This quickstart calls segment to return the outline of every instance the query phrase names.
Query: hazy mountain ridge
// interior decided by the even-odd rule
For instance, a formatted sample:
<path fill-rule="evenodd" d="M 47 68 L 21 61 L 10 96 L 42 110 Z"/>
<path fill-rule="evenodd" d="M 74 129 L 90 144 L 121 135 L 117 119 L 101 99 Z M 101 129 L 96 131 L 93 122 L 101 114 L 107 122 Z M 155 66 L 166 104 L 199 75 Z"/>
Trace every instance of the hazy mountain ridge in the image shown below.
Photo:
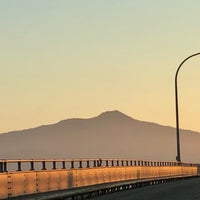
<path fill-rule="evenodd" d="M 156 160 L 174 160 L 176 155 L 176 130 L 172 127 L 160 125 L 152 122 L 147 122 L 134 119 L 118 111 L 107 111 L 93 118 L 85 119 L 76 118 L 63 120 L 55 124 L 45 125 L 30 129 L 5 133 L 0 136 L 0 154 L 1 158 L 71 158 L 102 157 L 143 159 Z M 197 162 L 198 156 L 200 152 L 200 148 L 198 144 L 200 143 L 200 134 L 194 134 L 199 132 L 197 132 L 186 130 L 181 130 L 181 144 L 183 147 L 181 150 L 184 160 Z"/>

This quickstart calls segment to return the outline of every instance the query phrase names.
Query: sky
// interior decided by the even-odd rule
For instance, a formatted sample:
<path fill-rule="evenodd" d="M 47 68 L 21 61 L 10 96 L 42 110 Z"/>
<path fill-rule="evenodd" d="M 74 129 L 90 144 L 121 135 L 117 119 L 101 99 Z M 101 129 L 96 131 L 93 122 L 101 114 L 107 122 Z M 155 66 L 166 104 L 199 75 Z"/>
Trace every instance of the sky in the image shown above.
<path fill-rule="evenodd" d="M 175 73 L 179 65 L 185 58 L 194 53 L 200 52 L 200 28 L 199 24 L 200 18 L 199 11 L 200 1 L 196 0 L 111 0 L 0 0 L 0 90 L 1 94 L 0 105 L 0 133 L 30 128 L 46 124 L 52 124 L 64 119 L 73 118 L 88 118 L 96 116 L 105 111 L 112 110 L 118 110 L 136 119 L 154 122 L 161 124 L 175 127 L 175 112 L 174 79 Z M 187 61 L 180 70 L 178 79 L 180 128 L 200 131 L 199 115 L 200 111 L 200 93 L 198 89 L 200 84 L 200 56 L 196 56 Z"/>

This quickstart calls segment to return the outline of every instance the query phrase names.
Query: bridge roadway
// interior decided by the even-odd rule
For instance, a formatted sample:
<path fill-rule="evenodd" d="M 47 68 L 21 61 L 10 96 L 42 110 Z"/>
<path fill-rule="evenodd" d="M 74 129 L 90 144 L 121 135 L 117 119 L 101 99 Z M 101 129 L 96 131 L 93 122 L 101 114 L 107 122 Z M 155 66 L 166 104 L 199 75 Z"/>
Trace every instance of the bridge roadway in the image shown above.
<path fill-rule="evenodd" d="M 92 198 L 94 200 L 145 200 L 195 200 L 199 200 L 200 198 L 200 177 L 199 177 L 197 178 L 196 178 L 184 180 L 162 184 L 144 187 L 113 193 L 108 194 L 103 196 Z"/>

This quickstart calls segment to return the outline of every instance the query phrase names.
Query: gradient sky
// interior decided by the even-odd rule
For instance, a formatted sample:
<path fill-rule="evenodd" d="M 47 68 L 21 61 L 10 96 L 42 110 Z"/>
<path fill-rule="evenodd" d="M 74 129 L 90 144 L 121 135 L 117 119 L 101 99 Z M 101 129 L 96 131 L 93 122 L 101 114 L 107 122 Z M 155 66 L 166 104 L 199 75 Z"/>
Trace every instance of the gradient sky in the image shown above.
<path fill-rule="evenodd" d="M 134 118 L 147 121 L 151 121 L 166 125 L 175 126 L 174 85 L 174 76 L 177 68 L 183 59 L 192 54 L 200 51 L 200 17 L 199 13 L 200 1 L 196 0 L 84 0 L 0 0 L 0 7 L 0 89 L 1 93 L 0 108 L 0 119 L 1 123 L 0 132 L 30 128 L 45 124 L 55 123 L 63 119 L 76 117 L 89 118 L 108 110 L 118 110 Z M 199 115 L 200 111 L 200 93 L 199 89 L 200 81 L 200 55 L 186 62 L 179 73 L 180 123 L 180 127 L 200 131 Z"/>

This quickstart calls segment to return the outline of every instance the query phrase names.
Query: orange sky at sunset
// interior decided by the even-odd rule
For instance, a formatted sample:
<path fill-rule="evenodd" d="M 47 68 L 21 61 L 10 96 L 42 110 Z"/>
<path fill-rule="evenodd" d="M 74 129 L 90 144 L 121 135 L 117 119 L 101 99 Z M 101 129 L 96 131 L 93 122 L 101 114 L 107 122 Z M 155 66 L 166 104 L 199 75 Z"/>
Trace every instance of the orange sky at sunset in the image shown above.
<path fill-rule="evenodd" d="M 0 5 L 0 17 L 1 29 L 0 34 L 1 52 L 0 67 L 1 71 L 0 76 L 1 106 L 0 118 L 1 124 L 0 133 L 16 130 L 24 129 L 46 124 L 54 123 L 63 119 L 77 117 L 89 118 L 97 115 L 107 110 L 118 110 L 134 118 L 147 121 L 151 121 L 166 125 L 175 126 L 174 78 L 177 67 L 187 56 L 200 51 L 200 41 L 199 12 L 200 2 L 194 0 L 188 1 L 165 1 L 151 0 L 147 1 L 89 0 L 82 1 L 48 0 L 25 0 L 13 1 L 1 0 Z M 187 61 L 182 68 L 179 75 L 180 113 L 180 127 L 200 131 L 199 119 L 200 109 L 200 93 L 198 89 L 200 84 L 200 56 Z"/>

